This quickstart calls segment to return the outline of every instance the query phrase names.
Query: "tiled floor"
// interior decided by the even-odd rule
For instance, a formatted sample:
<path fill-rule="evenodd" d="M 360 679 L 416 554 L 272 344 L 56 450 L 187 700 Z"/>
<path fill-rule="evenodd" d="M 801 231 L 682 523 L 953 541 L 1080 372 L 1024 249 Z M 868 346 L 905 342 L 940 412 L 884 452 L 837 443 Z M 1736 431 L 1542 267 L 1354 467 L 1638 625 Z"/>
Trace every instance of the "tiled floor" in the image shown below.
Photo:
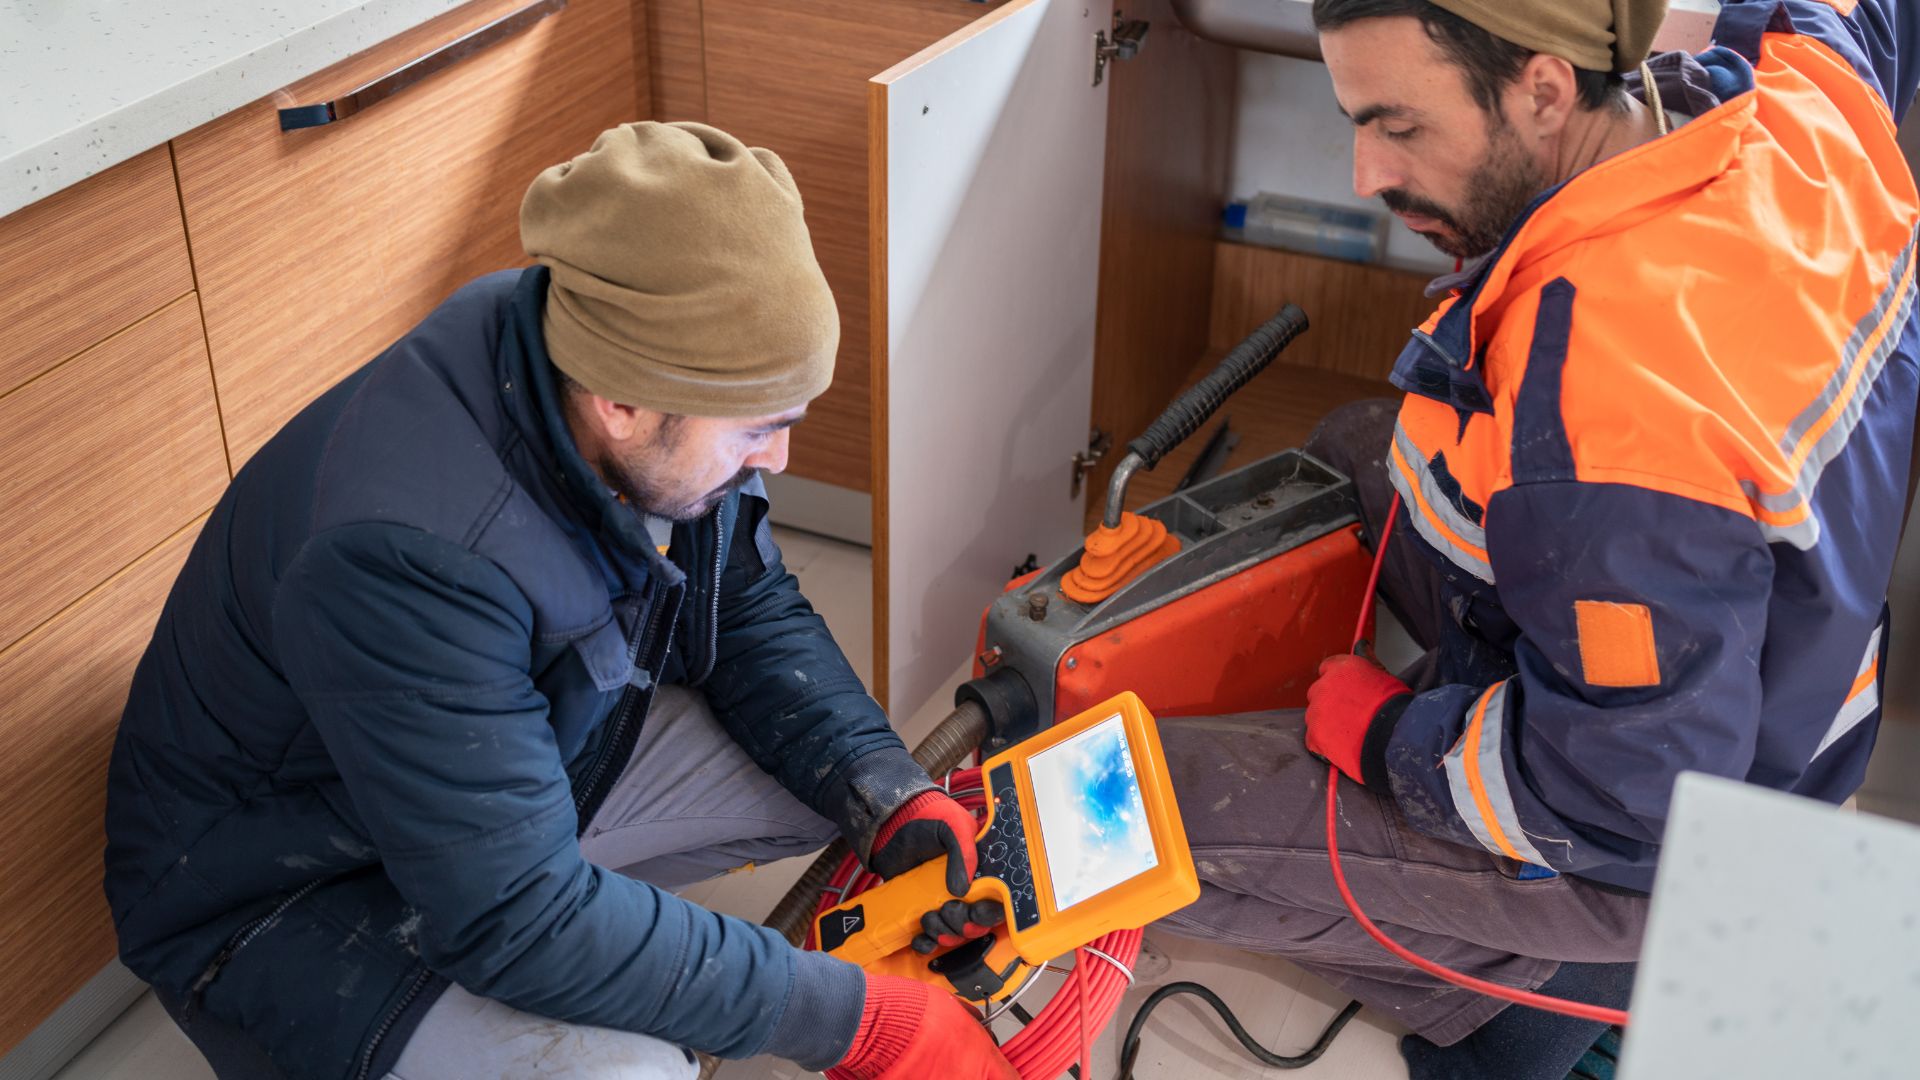
<path fill-rule="evenodd" d="M 1233 1005 L 1253 1036 L 1280 1052 L 1295 1054 L 1309 1045 L 1345 1001 L 1322 982 L 1283 962 L 1172 938 L 1150 937 L 1138 967 L 1139 982 L 1122 1003 L 1119 1018 L 1095 1045 L 1095 1077 L 1113 1077 L 1123 1025 L 1155 986 L 1182 979 L 1206 983 Z M 871 559 L 868 549 L 783 530 L 778 537 L 790 567 L 865 679 L 871 671 Z M 55 1078 L 59 1080 L 213 1080 L 211 1072 L 150 996 L 143 997 Z M 1249 1063 L 1211 1013 L 1188 997 L 1162 1005 L 1145 1028 L 1137 1072 L 1140 1077 L 1235 1078 L 1280 1075 Z M 1406 1075 L 1394 1047 L 1398 1029 L 1364 1009 L 1317 1064 L 1286 1075 L 1357 1080 L 1398 1080 Z M 804 860 L 791 860 L 729 875 L 686 890 L 686 897 L 716 910 L 757 920 L 763 918 L 804 869 Z M 915 745 L 947 713 L 952 689 L 966 674 L 963 666 L 925 709 L 896 723 L 909 745 Z M 725 1064 L 719 1074 L 722 1080 L 781 1080 L 806 1075 L 790 1064 L 763 1058 Z M 1023 1003 L 1037 1011 L 1057 980 L 1045 975 Z"/>

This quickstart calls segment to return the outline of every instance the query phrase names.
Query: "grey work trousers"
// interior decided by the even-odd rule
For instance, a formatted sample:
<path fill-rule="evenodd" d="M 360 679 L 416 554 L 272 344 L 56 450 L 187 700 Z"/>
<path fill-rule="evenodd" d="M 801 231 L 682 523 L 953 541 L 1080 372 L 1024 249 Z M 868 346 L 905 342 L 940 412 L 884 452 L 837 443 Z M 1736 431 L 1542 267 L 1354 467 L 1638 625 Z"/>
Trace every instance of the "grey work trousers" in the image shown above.
<path fill-rule="evenodd" d="M 765 862 L 818 850 L 838 834 L 834 826 L 805 806 L 751 760 L 718 723 L 701 693 L 681 687 L 661 686 L 627 766 L 581 837 L 581 851 L 590 861 L 665 889 L 678 889 L 752 862 Z M 693 1077 L 698 1070 L 691 1052 L 647 1035 L 561 1022 L 518 1010 L 452 986 L 436 1001 L 410 1039 L 386 1080 L 470 1080 L 507 1076 L 520 1080 L 648 1080 Z"/>
<path fill-rule="evenodd" d="M 1199 901 L 1157 924 L 1171 932 L 1285 957 L 1441 1046 L 1457 1042 L 1507 1007 L 1503 1002 L 1443 983 L 1403 963 L 1369 938 L 1348 912 L 1332 881 L 1326 849 L 1324 800 L 1328 765 L 1306 752 L 1301 709 L 1221 717 L 1162 720 L 1160 729 L 1203 888 Z M 1339 789 L 1339 845 L 1346 878 L 1362 908 L 1389 936 L 1423 956 L 1470 975 L 1515 987 L 1538 988 L 1562 962 L 1624 962 L 1638 956 L 1648 899 L 1565 875 L 1521 882 L 1515 861 L 1414 830 L 1388 796 L 1343 781 Z M 1308 441 L 1307 450 L 1355 479 L 1369 540 L 1378 536 L 1392 497 L 1384 463 L 1398 404 L 1381 401 L 1347 406 L 1327 418 Z M 1445 611 L 1438 571 L 1397 532 L 1382 571 L 1381 594 L 1422 648 L 1433 650 Z M 1432 651 L 1402 676 L 1419 690 L 1435 682 Z"/>

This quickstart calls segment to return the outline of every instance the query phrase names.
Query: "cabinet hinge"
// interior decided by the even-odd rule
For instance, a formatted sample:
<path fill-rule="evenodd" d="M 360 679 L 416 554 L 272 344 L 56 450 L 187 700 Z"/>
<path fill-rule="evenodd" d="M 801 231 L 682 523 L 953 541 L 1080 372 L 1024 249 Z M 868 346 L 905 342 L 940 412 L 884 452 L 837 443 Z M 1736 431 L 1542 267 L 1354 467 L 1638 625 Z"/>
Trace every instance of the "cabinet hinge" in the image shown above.
<path fill-rule="evenodd" d="M 1105 31 L 1096 32 L 1093 83 L 1096 87 L 1102 84 L 1109 60 L 1129 60 L 1137 55 L 1150 28 L 1150 24 L 1144 20 L 1125 20 L 1121 11 L 1115 10 L 1113 18 L 1113 27 L 1111 39 Z"/>
<path fill-rule="evenodd" d="M 1086 477 L 1111 448 L 1112 440 L 1108 434 L 1094 427 L 1090 432 L 1088 449 L 1073 454 L 1070 498 L 1079 499 Z"/>

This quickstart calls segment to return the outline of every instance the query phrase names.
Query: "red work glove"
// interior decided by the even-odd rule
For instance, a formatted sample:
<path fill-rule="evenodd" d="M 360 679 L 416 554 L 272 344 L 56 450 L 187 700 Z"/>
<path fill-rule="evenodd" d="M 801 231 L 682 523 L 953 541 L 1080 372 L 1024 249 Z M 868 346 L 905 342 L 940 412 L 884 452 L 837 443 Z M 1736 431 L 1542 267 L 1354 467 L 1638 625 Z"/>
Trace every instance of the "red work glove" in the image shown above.
<path fill-rule="evenodd" d="M 875 873 L 889 879 L 935 858 L 946 856 L 946 883 L 949 893 L 957 898 L 968 893 L 977 865 L 977 821 L 971 813 L 943 791 L 931 790 L 914 797 L 891 815 L 875 835 L 868 864 Z"/>
<path fill-rule="evenodd" d="M 976 1016 L 946 990 L 914 980 L 884 975 L 868 974 L 866 999 L 860 1024 L 847 1055 L 825 1075 L 832 1080 L 925 1080 L 937 1077 L 946 1080 L 1019 1080 L 1019 1075 L 1002 1054 Z"/>
<path fill-rule="evenodd" d="M 1399 713 L 1411 697 L 1411 688 L 1368 658 L 1342 654 L 1323 660 L 1316 681 L 1309 686 L 1305 719 L 1307 748 L 1338 768 L 1356 782 L 1366 784 L 1370 774 L 1376 785 L 1384 780 L 1385 742 Z"/>

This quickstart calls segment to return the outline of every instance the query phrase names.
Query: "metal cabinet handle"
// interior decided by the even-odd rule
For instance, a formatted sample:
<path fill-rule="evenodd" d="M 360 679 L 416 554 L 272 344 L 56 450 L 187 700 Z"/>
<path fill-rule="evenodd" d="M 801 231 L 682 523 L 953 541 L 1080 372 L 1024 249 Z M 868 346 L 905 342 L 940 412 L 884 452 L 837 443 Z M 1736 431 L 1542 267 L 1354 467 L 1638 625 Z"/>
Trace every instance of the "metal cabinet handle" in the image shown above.
<path fill-rule="evenodd" d="M 319 126 L 346 119 L 360 111 L 397 94 L 431 75 L 528 28 L 565 7 L 566 0 L 536 0 L 333 100 L 278 110 L 281 131 L 289 131 Z"/>

